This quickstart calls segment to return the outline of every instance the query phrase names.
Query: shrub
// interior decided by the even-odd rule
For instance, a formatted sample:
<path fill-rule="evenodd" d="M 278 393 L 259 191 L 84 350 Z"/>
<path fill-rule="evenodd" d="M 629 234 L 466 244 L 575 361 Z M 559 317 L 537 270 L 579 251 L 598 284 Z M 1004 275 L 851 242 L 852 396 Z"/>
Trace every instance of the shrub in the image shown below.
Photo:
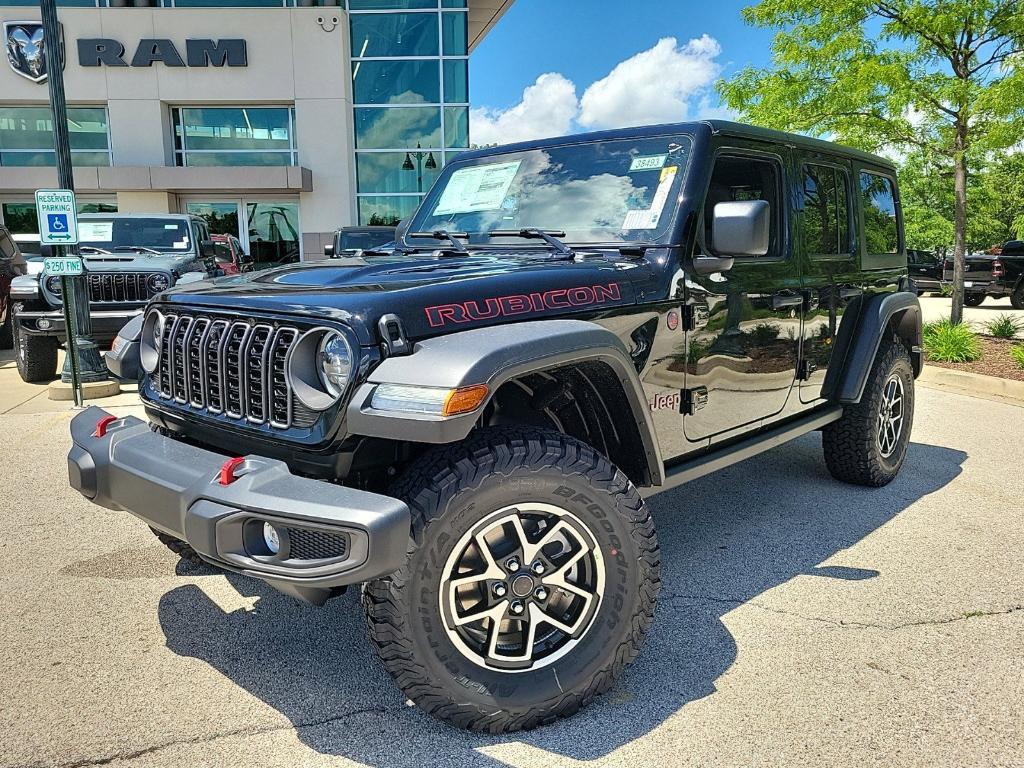
<path fill-rule="evenodd" d="M 1018 345 L 1014 345 L 1010 350 L 1011 357 L 1013 358 L 1019 367 L 1024 368 L 1024 346 Z"/>
<path fill-rule="evenodd" d="M 1004 313 L 989 321 L 984 324 L 989 334 L 994 337 L 1006 339 L 1011 339 L 1016 337 L 1017 333 L 1024 329 L 1024 324 L 1014 316 Z"/>
<path fill-rule="evenodd" d="M 947 283 L 940 283 L 940 295 L 944 297 L 951 297 L 953 292 L 953 288 L 951 284 Z"/>
<path fill-rule="evenodd" d="M 773 323 L 767 322 L 761 322 L 756 324 L 754 328 L 747 332 L 757 346 L 764 346 L 776 340 L 779 336 L 781 330 L 779 326 Z"/>
<path fill-rule="evenodd" d="M 948 319 L 925 324 L 923 336 L 925 350 L 929 359 L 941 362 L 962 363 L 977 360 L 981 355 L 981 346 L 978 337 L 965 324 L 953 324 Z"/>

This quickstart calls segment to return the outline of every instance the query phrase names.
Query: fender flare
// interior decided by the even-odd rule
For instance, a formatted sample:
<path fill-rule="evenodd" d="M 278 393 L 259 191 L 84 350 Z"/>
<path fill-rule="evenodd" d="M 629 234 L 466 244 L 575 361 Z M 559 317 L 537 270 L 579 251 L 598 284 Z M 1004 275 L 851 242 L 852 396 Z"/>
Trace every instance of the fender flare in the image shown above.
<path fill-rule="evenodd" d="M 843 364 L 830 366 L 823 385 L 824 393 L 829 399 L 842 403 L 856 403 L 861 399 L 873 364 L 886 329 L 897 315 L 896 333 L 909 343 L 912 364 L 915 378 L 920 375 L 923 365 L 921 308 L 917 295 L 907 290 L 893 293 L 861 297 L 857 314 L 857 322 L 848 326 L 841 325 L 836 350 Z"/>
<path fill-rule="evenodd" d="M 649 408 L 636 370 L 622 341 L 611 331 L 595 323 L 580 320 L 554 319 L 523 322 L 504 326 L 472 329 L 416 342 L 410 355 L 390 357 L 377 366 L 354 394 L 347 408 L 348 434 L 425 443 L 449 443 L 464 439 L 476 425 L 481 409 L 460 416 L 444 417 L 422 414 L 386 412 L 372 408 L 371 401 L 376 386 L 383 383 L 452 389 L 481 384 L 488 385 L 488 403 L 504 382 L 528 373 L 588 361 L 606 363 L 620 382 L 642 442 L 650 481 L 659 486 L 664 478 L 664 467 Z"/>

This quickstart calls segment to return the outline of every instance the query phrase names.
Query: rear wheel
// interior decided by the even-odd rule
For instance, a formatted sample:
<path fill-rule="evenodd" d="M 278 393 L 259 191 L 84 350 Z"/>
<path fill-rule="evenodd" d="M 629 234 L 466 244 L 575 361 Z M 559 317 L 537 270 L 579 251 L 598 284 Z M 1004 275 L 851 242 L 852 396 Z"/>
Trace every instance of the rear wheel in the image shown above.
<path fill-rule="evenodd" d="M 965 294 L 964 299 L 964 305 L 973 307 L 980 306 L 986 298 L 986 294 Z"/>
<path fill-rule="evenodd" d="M 909 352 L 897 337 L 882 342 L 860 402 L 846 406 L 842 417 L 822 430 L 824 457 L 832 475 L 842 481 L 872 487 L 884 486 L 894 479 L 903 464 L 909 443 L 914 411 L 914 380 Z"/>
<path fill-rule="evenodd" d="M 385 666 L 407 696 L 424 710 L 459 727 L 498 733 L 530 728 L 573 713 L 607 689 L 639 651 L 651 623 L 659 585 L 659 551 L 651 517 L 635 486 L 605 458 L 583 443 L 554 432 L 505 428 L 485 431 L 462 444 L 437 449 L 420 459 L 392 492 L 408 502 L 414 517 L 407 564 L 394 574 L 368 584 L 363 596 L 371 637 Z"/>
<path fill-rule="evenodd" d="M 32 383 L 47 382 L 56 379 L 58 350 L 58 340 L 53 337 L 28 334 L 16 328 L 17 364 L 19 373 L 23 381 Z"/>
<path fill-rule="evenodd" d="M 1024 309 L 1024 284 L 1020 284 L 1011 295 L 1011 304 L 1014 309 Z"/>

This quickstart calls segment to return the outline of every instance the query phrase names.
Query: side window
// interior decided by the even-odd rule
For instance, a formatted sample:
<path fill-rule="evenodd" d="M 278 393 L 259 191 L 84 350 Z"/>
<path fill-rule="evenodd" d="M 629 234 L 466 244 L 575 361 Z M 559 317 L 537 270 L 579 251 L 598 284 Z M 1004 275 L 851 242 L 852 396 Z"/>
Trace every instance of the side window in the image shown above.
<path fill-rule="evenodd" d="M 860 184 L 864 222 L 864 237 L 867 254 L 894 254 L 900 251 L 899 228 L 897 218 L 895 184 L 891 178 L 863 171 L 860 175 Z"/>
<path fill-rule="evenodd" d="M 712 222 L 714 207 L 718 203 L 734 201 L 764 200 L 769 203 L 771 214 L 770 245 L 766 256 L 753 258 L 771 258 L 781 256 L 780 234 L 782 218 L 781 197 L 781 175 L 779 165 L 773 161 L 752 156 L 720 155 L 716 160 L 704 206 L 705 243 L 710 244 L 712 240 Z"/>
<path fill-rule="evenodd" d="M 828 255 L 849 254 L 851 250 L 849 233 L 850 205 L 848 193 L 848 175 L 843 169 L 821 165 L 807 165 L 804 169 L 803 235 L 806 252 L 813 255 Z"/>

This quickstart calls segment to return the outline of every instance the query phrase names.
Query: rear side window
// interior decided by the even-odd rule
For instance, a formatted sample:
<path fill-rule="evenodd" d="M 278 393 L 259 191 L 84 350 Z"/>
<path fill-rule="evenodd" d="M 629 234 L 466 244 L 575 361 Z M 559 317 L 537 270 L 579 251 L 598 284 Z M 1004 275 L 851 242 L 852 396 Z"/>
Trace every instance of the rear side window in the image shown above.
<path fill-rule="evenodd" d="M 863 171 L 860 175 L 860 183 L 864 222 L 864 236 L 867 254 L 897 254 L 900 249 L 898 220 L 897 222 L 895 184 L 891 178 Z"/>
<path fill-rule="evenodd" d="M 805 248 L 808 253 L 815 255 L 830 255 L 849 254 L 851 250 L 849 232 L 850 210 L 847 173 L 843 169 L 822 165 L 806 165 L 804 172 L 804 184 L 803 229 Z"/>

